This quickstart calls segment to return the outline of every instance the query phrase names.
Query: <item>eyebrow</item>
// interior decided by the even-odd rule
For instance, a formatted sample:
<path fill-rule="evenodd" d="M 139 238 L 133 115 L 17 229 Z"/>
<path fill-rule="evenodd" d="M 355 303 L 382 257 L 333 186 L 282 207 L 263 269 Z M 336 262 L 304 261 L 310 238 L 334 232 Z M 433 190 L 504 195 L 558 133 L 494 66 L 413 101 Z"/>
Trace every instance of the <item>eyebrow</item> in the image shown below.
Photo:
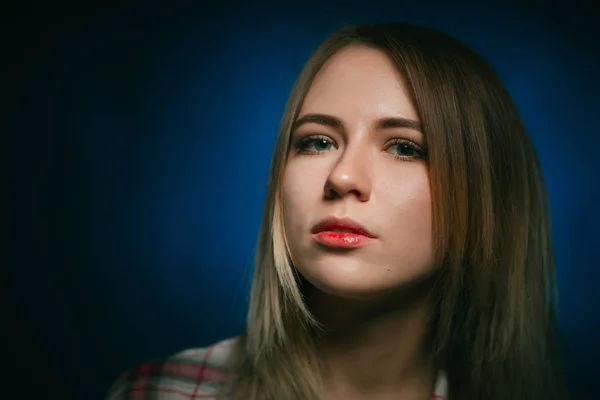
<path fill-rule="evenodd" d="M 343 128 L 343 122 L 339 119 L 333 116 L 324 114 L 307 114 L 296 120 L 292 126 L 292 131 L 307 123 L 314 123 L 331 127 L 337 129 Z M 423 133 L 423 131 L 421 123 L 417 121 L 400 117 L 387 117 L 377 120 L 375 126 L 377 129 L 396 128 L 407 128 L 416 130 Z"/>

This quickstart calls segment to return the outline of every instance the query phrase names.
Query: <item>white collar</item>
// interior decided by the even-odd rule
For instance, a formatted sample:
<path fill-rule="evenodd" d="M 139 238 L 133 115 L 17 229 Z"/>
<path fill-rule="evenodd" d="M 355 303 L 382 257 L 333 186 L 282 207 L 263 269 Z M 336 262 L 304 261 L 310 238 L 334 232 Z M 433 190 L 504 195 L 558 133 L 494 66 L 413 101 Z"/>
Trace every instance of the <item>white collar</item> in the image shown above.
<path fill-rule="evenodd" d="M 432 400 L 448 400 L 448 385 L 446 372 L 444 370 L 440 370 L 437 375 Z"/>

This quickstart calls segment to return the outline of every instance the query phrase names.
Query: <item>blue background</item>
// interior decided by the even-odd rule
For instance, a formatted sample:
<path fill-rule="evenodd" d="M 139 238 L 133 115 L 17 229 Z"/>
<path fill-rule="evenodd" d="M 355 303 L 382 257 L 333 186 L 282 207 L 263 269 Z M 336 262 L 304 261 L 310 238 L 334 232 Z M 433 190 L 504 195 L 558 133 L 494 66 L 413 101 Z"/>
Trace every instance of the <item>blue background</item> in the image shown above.
<path fill-rule="evenodd" d="M 437 27 L 465 41 L 487 58 L 500 74 L 519 108 L 540 155 L 550 195 L 561 304 L 560 323 L 569 345 L 571 388 L 578 399 L 590 394 L 599 372 L 600 297 L 597 290 L 600 242 L 598 136 L 599 46 L 595 40 L 597 12 L 571 1 L 568 8 L 478 6 L 409 1 L 383 5 L 242 6 L 230 3 L 217 7 L 167 9 L 156 5 L 107 7 L 42 5 L 8 14 L 5 54 L 10 59 L 6 85 L 12 98 L 6 148 L 8 253 L 3 304 L 8 378 L 21 397 L 100 399 L 119 374 L 140 362 L 236 335 L 243 328 L 255 247 L 264 198 L 269 162 L 285 100 L 305 60 L 324 37 L 343 24 L 400 20 Z"/>

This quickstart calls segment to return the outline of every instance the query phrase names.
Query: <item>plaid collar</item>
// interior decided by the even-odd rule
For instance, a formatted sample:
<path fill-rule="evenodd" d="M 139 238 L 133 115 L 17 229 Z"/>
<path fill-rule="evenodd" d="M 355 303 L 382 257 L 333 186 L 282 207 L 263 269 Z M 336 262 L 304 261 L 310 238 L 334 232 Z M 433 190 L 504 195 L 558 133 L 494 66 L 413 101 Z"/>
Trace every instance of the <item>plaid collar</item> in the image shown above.
<path fill-rule="evenodd" d="M 186 350 L 163 359 L 146 362 L 126 372 L 118 378 L 109 390 L 106 400 L 123 400 L 127 399 L 138 400 L 152 399 L 159 400 L 184 400 L 217 399 L 220 390 L 225 379 L 224 371 L 233 346 L 238 338 L 232 338 L 217 343 L 209 347 Z M 447 400 L 447 378 L 445 372 L 441 371 L 437 377 L 432 400 Z"/>

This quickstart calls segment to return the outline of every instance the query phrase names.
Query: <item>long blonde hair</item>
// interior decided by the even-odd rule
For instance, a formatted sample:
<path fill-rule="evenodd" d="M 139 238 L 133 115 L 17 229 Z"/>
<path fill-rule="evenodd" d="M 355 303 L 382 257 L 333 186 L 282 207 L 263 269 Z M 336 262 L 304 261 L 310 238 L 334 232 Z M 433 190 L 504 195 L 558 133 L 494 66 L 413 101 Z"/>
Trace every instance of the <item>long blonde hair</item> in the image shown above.
<path fill-rule="evenodd" d="M 556 291 L 547 194 L 538 158 L 521 119 L 509 95 L 493 70 L 481 57 L 457 40 L 434 29 L 397 23 L 343 28 L 332 34 L 316 49 L 295 83 L 285 109 L 272 161 L 259 240 L 246 329 L 239 338 L 232 360 L 229 393 L 239 400 L 319 399 L 321 394 L 320 363 L 311 337 L 319 327 L 304 299 L 300 279 L 291 262 L 284 232 L 281 182 L 289 147 L 291 128 L 312 81 L 325 62 L 338 51 L 348 45 L 368 46 L 386 52 L 405 80 L 420 117 L 428 145 L 436 260 L 442 271 L 438 280 L 434 340 L 435 354 L 445 361 L 451 399 L 564 399 L 566 394 L 555 343 L 553 303 Z"/>

